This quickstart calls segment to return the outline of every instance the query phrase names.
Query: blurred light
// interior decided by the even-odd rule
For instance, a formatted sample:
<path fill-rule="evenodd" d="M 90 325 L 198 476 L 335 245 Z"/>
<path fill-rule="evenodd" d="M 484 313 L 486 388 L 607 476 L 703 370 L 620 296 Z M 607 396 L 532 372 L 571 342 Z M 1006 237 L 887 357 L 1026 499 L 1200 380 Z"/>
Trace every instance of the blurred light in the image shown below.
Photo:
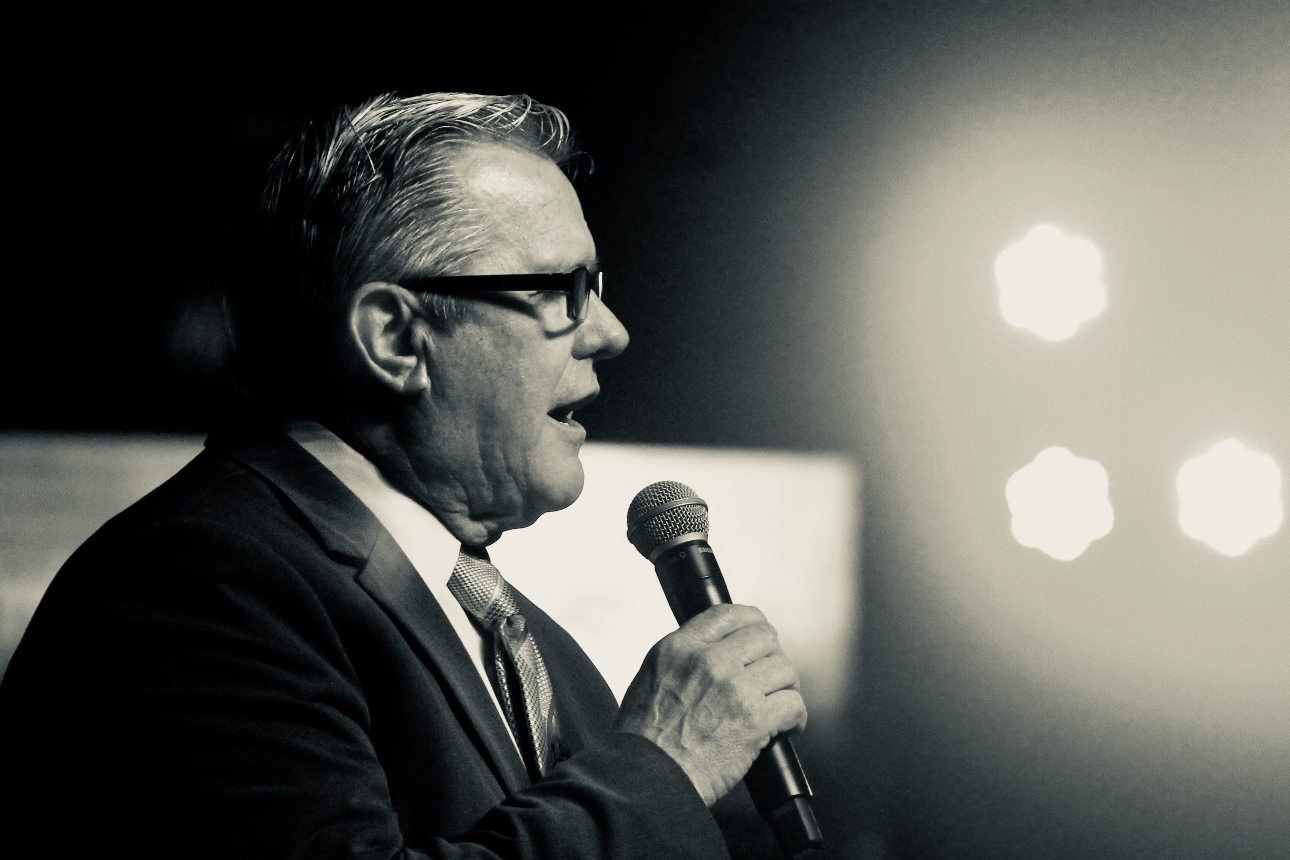
<path fill-rule="evenodd" d="M 1113 509 L 1108 498 L 1108 476 L 1101 464 L 1095 460 L 1076 457 L 1067 448 L 1054 446 L 1041 451 L 1031 462 L 1013 474 L 1007 482 L 1005 493 L 1012 517 L 1011 532 L 1021 546 L 1036 548 L 1059 561 L 1069 561 L 1081 556 L 1091 542 L 1108 534 L 1113 524 Z"/>
<path fill-rule="evenodd" d="M 1271 457 L 1253 452 L 1233 438 L 1216 444 L 1208 452 L 1190 460 L 1178 472 L 1179 520 L 1184 532 L 1228 556 L 1238 556 L 1249 550 L 1254 543 L 1275 533 L 1283 522 L 1280 469 Z"/>
<path fill-rule="evenodd" d="M 1017 327 L 1024 328 L 1049 341 L 1065 340 L 1075 333 L 1081 323 L 1097 316 L 1106 307 L 1106 289 L 1101 280 L 1102 258 L 1097 248 L 1088 240 L 1068 235 L 1054 225 L 1043 224 L 1035 227 L 1022 239 L 1007 247 L 996 260 L 995 271 L 1000 293 L 1000 308 L 1006 321 Z"/>

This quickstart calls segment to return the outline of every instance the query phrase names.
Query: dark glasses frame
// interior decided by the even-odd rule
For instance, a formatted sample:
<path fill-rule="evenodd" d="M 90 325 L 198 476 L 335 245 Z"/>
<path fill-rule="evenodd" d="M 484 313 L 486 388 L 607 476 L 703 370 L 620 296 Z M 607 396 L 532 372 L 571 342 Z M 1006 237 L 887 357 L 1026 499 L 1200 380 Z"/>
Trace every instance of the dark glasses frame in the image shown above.
<path fill-rule="evenodd" d="M 585 267 L 579 267 L 569 273 L 471 275 L 403 278 L 399 283 L 407 289 L 418 292 L 429 292 L 450 295 L 461 295 L 482 292 L 539 291 L 554 291 L 566 293 L 566 313 L 572 322 L 584 322 L 589 314 L 590 296 L 593 292 L 603 301 L 603 272 L 589 270 Z"/>

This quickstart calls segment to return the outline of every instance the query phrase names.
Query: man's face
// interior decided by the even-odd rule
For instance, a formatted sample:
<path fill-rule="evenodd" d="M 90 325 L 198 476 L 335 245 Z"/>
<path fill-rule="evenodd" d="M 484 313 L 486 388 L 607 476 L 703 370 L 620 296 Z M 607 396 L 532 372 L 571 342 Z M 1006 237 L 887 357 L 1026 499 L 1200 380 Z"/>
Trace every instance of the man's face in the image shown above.
<path fill-rule="evenodd" d="M 415 472 L 433 493 L 436 508 L 496 525 L 490 531 L 528 526 L 543 513 L 568 507 L 582 491 L 583 471 L 578 456 L 586 432 L 570 412 L 587 404 L 599 391 L 592 360 L 617 356 L 629 342 L 626 330 L 598 298 L 592 297 L 588 318 L 579 325 L 568 321 L 563 293 L 530 292 L 469 297 L 467 319 L 430 338 L 430 387 L 418 406 L 423 435 L 411 453 Z M 458 163 L 467 191 L 467 204 L 481 213 L 488 230 L 483 251 L 460 274 L 557 273 L 595 264 L 595 246 L 571 184 L 554 164 L 543 157 L 498 146 L 475 146 L 464 151 Z"/>

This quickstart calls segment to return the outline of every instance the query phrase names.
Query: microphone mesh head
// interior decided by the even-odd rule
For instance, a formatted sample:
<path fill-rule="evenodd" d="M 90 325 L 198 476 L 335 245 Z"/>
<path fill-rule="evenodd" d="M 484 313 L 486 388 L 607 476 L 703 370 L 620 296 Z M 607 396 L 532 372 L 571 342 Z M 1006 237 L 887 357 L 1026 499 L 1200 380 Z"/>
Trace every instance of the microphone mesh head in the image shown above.
<path fill-rule="evenodd" d="M 709 527 L 708 509 L 689 486 L 675 481 L 661 481 L 650 485 L 639 492 L 630 504 L 627 514 L 628 537 L 637 550 L 648 558 L 655 548 L 682 535 L 700 533 L 706 537 Z M 694 503 L 678 505 L 651 515 L 649 511 L 666 504 L 689 498 L 695 499 Z"/>

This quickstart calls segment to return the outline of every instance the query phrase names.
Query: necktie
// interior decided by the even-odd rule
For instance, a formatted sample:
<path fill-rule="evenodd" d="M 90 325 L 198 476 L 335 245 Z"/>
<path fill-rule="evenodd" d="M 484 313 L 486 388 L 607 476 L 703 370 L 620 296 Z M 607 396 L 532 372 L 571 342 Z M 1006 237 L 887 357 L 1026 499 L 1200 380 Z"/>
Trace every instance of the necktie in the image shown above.
<path fill-rule="evenodd" d="M 498 696 L 531 777 L 535 782 L 550 771 L 558 758 L 559 736 L 550 678 L 540 652 L 518 607 L 513 591 L 482 548 L 463 546 L 448 583 L 448 588 L 464 609 L 492 634 L 493 670 Z"/>

